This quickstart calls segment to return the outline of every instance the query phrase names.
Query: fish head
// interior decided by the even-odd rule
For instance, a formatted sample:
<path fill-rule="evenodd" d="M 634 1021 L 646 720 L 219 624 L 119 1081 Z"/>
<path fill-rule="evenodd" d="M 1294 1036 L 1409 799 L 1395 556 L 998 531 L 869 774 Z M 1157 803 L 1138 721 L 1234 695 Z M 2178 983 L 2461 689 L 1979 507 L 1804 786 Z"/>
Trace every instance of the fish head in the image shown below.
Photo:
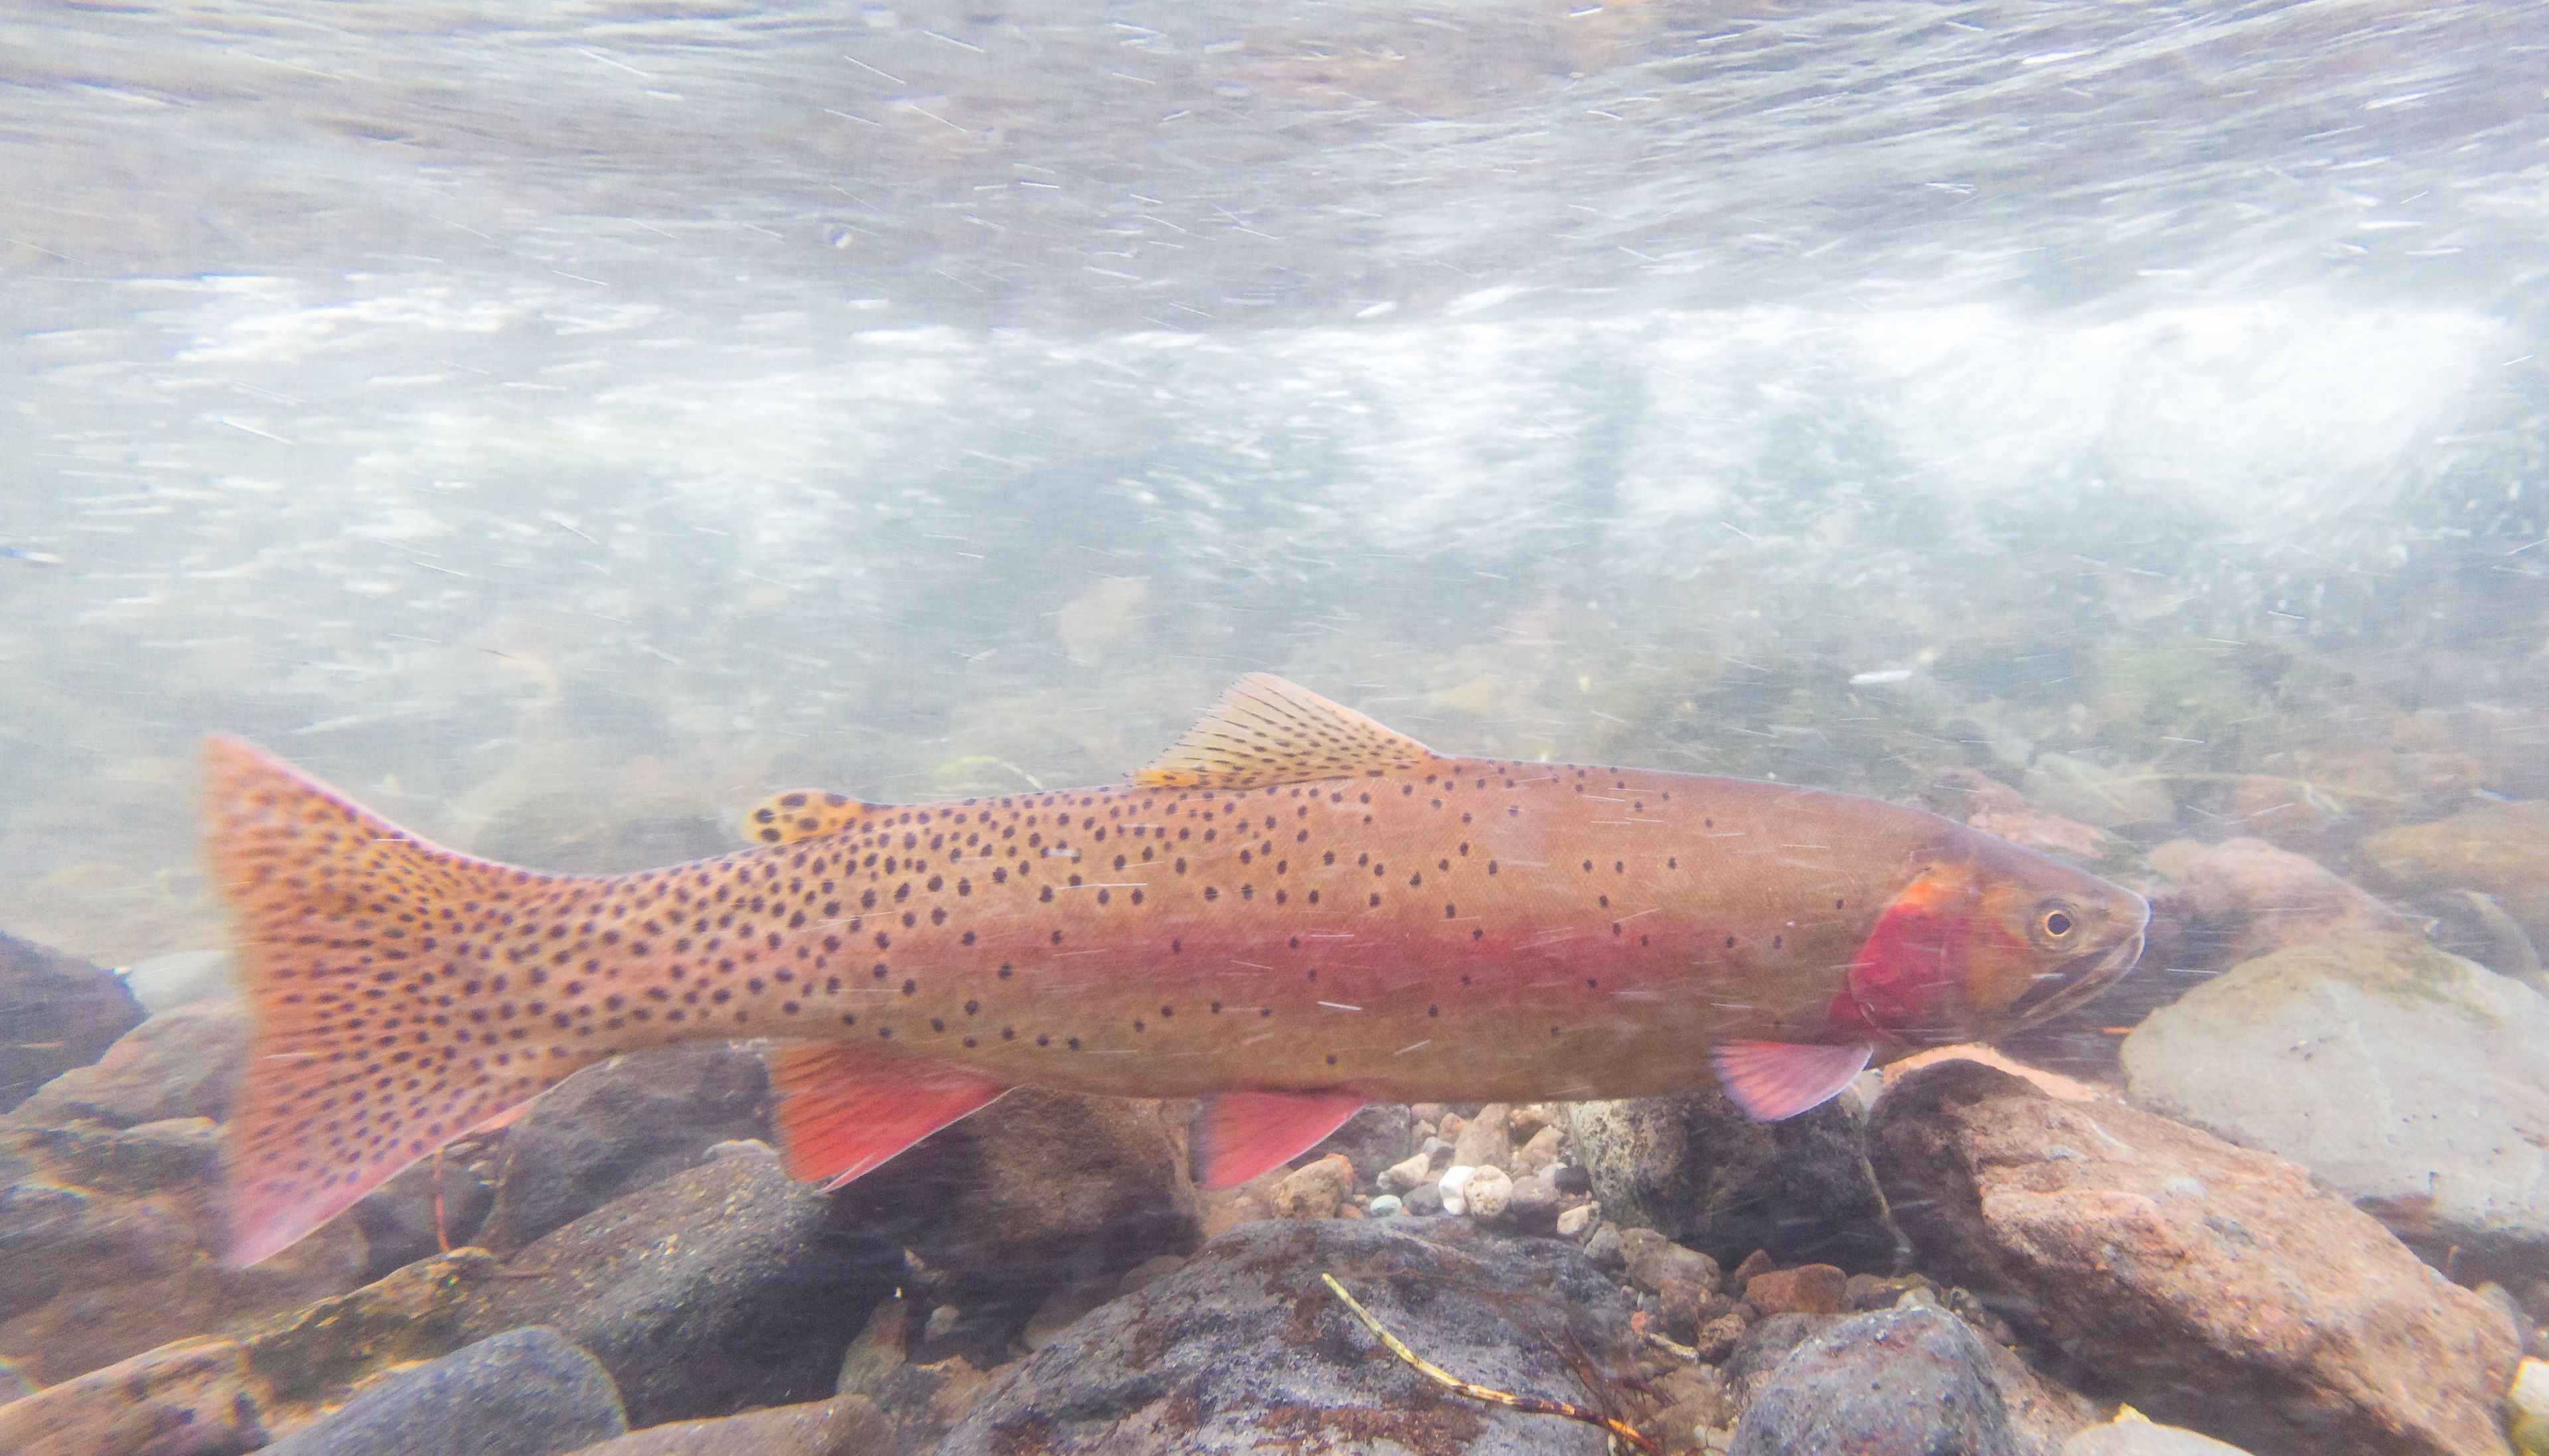
<path fill-rule="evenodd" d="M 1845 987 L 1834 1002 L 1833 1018 L 1841 1028 L 1917 1046 L 1992 1040 L 2074 1008 L 2098 994 L 2134 964 L 2141 952 L 2150 909 L 2142 896 L 2069 864 L 1968 830 L 1942 839 L 1908 864 L 1906 880 L 1850 961 Z"/>

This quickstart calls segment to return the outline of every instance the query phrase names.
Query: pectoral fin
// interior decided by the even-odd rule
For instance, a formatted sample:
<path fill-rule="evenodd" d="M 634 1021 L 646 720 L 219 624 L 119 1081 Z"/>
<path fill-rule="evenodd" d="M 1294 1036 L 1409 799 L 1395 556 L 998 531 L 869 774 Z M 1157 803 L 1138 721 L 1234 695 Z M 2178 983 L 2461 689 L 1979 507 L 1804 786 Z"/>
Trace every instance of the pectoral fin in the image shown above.
<path fill-rule="evenodd" d="M 1711 1060 L 1724 1092 L 1755 1122 L 1778 1121 L 1801 1114 L 1835 1097 L 1866 1068 L 1873 1048 L 1863 1044 L 1833 1046 L 1740 1040 L 1711 1046 Z"/>

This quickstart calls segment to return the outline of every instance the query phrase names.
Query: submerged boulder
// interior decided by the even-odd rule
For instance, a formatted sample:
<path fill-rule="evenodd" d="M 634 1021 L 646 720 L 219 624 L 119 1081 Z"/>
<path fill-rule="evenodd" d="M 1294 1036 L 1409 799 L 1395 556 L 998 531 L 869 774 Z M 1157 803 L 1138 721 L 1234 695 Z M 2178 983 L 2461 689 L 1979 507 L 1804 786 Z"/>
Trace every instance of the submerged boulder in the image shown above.
<path fill-rule="evenodd" d="M 2469 1456 L 2505 1450 L 2497 1410 L 2520 1350 L 2507 1317 L 2426 1266 L 2368 1215 L 2313 1185 L 2303 1168 L 2131 1108 L 2053 1100 L 2021 1079 L 1973 1062 L 1948 1061 L 1916 1072 L 1881 1099 L 1870 1128 L 1871 1158 L 1924 1271 L 1986 1296 L 2023 1335 L 2061 1353 L 2082 1378 L 2156 1414 L 2263 1451 L 2321 1451 L 2336 1456 Z"/>
<path fill-rule="evenodd" d="M 1079 1320 L 999 1382 L 947 1435 L 936 1456 L 991 1456 L 1005 1453 L 1208 1456 L 1212 1453 L 1408 1451 L 1601 1456 L 1607 1438 L 1591 1426 L 1465 1402 L 1424 1379 L 1390 1355 L 1320 1281 L 1332 1272 L 1384 1325 L 1431 1361 L 1482 1385 L 1589 1405 L 1610 1399 L 1606 1378 L 1643 1373 L 1626 1300 L 1572 1245 L 1554 1239 L 1500 1237 L 1462 1220 L 1253 1222 L 1215 1240 L 1178 1271 Z"/>
<path fill-rule="evenodd" d="M 0 1027 L 7 1027 L 10 1036 L 0 1040 L 0 1114 L 17 1107 L 41 1086 L 65 1071 L 90 1064 L 144 1018 L 142 1010 L 117 973 L 70 956 L 0 933 Z"/>
<path fill-rule="evenodd" d="M 530 1327 L 500 1334 L 382 1381 L 354 1397 L 342 1409 L 262 1449 L 274 1456 L 377 1456 L 397 1452 L 466 1452 L 473 1456 L 561 1456 L 624 1432 L 626 1425 L 613 1382 L 593 1357 L 547 1328 Z"/>
<path fill-rule="evenodd" d="M 2549 1188 L 2542 1187 L 2540 1130 L 2549 1129 L 2549 996 L 2413 939 L 2354 937 L 2302 946 L 2247 962 L 2155 1014 L 2124 1041 L 2123 1059 L 2132 1104 L 2238 1143 L 2293 1159 L 2437 1259 L 2453 1246 L 2481 1265 L 2527 1270 L 2549 1253 Z"/>
<path fill-rule="evenodd" d="M 1852 1092 L 1797 1117 L 1774 1123 L 1754 1122 L 1723 1094 L 1713 1090 L 1675 1097 L 1576 1104 L 1569 1109 L 1573 1144 L 1605 1215 L 1624 1225 L 1649 1227 L 1731 1267 L 1754 1250 L 1765 1250 L 1781 1265 L 1823 1261 L 1851 1271 L 1891 1269 L 1895 1253 L 1895 1236 L 1864 1149 L 1864 1118 Z"/>
<path fill-rule="evenodd" d="M 2090 1402 L 2040 1382 L 2016 1356 L 1983 1340 L 1964 1320 L 1935 1306 L 1882 1311 L 1830 1322 L 1792 1349 L 1771 1371 L 1735 1428 L 1730 1456 L 1773 1456 L 1789 1452 L 1860 1452 L 1888 1456 L 1953 1451 L 1962 1456 L 2056 1456 L 2067 1439 L 2095 1419 Z"/>
<path fill-rule="evenodd" d="M 2445 890 L 2474 890 L 2493 897 L 2537 940 L 2549 940 L 2549 799 L 2490 805 L 2426 823 L 2397 826 L 2364 839 L 2361 855 L 2386 886 L 2410 895 Z"/>

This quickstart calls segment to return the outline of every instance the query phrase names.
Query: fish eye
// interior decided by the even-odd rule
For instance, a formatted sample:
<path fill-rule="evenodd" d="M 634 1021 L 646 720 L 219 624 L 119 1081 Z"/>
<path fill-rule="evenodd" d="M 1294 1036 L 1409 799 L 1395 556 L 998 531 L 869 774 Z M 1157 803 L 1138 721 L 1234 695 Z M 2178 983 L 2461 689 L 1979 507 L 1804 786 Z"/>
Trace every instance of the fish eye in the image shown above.
<path fill-rule="evenodd" d="M 2075 928 L 2074 916 L 2062 909 L 2056 908 L 2044 912 L 2039 923 L 2045 935 L 2050 939 L 2058 941 L 2067 937 Z"/>

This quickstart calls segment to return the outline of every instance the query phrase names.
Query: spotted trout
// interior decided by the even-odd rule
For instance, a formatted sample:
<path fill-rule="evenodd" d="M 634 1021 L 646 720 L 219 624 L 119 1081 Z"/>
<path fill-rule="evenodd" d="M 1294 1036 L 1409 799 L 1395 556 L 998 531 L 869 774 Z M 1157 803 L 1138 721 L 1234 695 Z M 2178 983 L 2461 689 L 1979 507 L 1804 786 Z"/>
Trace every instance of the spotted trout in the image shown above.
<path fill-rule="evenodd" d="M 209 863 L 231 909 L 254 1033 L 250 1069 L 228 1133 L 233 1262 L 267 1258 L 445 1142 L 504 1120 L 577 1067 L 697 1039 L 766 1041 L 787 1166 L 798 1178 L 844 1183 L 1018 1085 L 1126 1097 L 1201 1099 L 1191 1138 L 1197 1178 L 1230 1187 L 1297 1157 L 1367 1102 L 1610 1099 L 1721 1087 L 1756 1119 L 1786 1118 L 1831 1098 L 1863 1069 L 1928 1046 L 1991 1038 L 2084 1002 L 2135 961 L 2148 912 L 2139 896 L 2071 866 L 1911 807 L 1786 784 L 1637 770 L 1448 757 L 1296 685 L 1262 674 L 1242 680 L 1163 757 L 1119 785 L 898 806 L 810 791 L 780 794 L 747 816 L 755 847 L 710 860 L 611 877 L 549 875 L 454 854 L 387 823 L 243 741 L 208 742 Z"/>

